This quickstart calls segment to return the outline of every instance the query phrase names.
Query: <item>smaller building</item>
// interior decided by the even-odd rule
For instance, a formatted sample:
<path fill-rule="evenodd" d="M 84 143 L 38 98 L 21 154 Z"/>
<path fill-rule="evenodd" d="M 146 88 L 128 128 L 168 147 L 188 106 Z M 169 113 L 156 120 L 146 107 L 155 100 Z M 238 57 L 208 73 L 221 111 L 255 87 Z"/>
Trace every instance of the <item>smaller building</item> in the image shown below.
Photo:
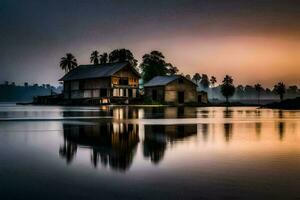
<path fill-rule="evenodd" d="M 145 94 L 145 98 L 155 102 L 160 102 L 170 104 L 180 104 L 193 103 L 197 103 L 197 86 L 195 83 L 181 75 L 173 75 L 171 76 L 157 76 L 152 79 L 144 85 Z"/>

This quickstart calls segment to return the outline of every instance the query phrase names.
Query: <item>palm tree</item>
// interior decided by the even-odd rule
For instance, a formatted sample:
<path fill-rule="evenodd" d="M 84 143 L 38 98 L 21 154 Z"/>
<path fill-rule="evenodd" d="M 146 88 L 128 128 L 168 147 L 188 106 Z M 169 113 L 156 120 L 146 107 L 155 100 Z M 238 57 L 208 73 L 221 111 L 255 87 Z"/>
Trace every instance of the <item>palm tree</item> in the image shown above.
<path fill-rule="evenodd" d="M 214 87 L 217 81 L 216 77 L 215 76 L 211 76 L 210 82 L 212 87 Z"/>
<path fill-rule="evenodd" d="M 100 64 L 106 64 L 108 61 L 108 55 L 106 52 L 100 55 Z"/>
<path fill-rule="evenodd" d="M 201 75 L 199 73 L 195 73 L 192 78 L 193 81 L 198 85 L 198 84 L 201 79 Z"/>
<path fill-rule="evenodd" d="M 215 76 L 211 76 L 210 80 L 210 84 L 212 88 L 211 89 L 212 97 L 214 100 L 214 87 L 217 81 L 216 77 Z"/>
<path fill-rule="evenodd" d="M 221 86 L 221 91 L 222 95 L 226 98 L 226 102 L 228 105 L 229 101 L 229 97 L 233 96 L 235 91 L 235 88 L 233 84 L 233 80 L 231 76 L 226 75 L 224 78 L 223 83 Z"/>
<path fill-rule="evenodd" d="M 260 103 L 260 94 L 263 88 L 262 88 L 261 84 L 255 84 L 254 87 L 257 93 L 258 103 L 259 105 Z"/>
<path fill-rule="evenodd" d="M 282 82 L 277 83 L 274 87 L 274 92 L 278 95 L 280 96 L 280 101 L 282 101 L 285 93 L 286 92 L 286 88 L 284 83 Z"/>
<path fill-rule="evenodd" d="M 90 58 L 90 62 L 94 64 L 95 65 L 99 64 L 99 52 L 95 50 L 95 51 L 92 52 Z"/>
<path fill-rule="evenodd" d="M 75 68 L 76 66 L 77 68 L 78 63 L 77 65 L 77 61 L 73 54 L 69 53 L 67 53 L 65 57 L 62 57 L 60 62 L 60 66 L 63 71 L 64 69 L 66 73 L 67 72 Z"/>

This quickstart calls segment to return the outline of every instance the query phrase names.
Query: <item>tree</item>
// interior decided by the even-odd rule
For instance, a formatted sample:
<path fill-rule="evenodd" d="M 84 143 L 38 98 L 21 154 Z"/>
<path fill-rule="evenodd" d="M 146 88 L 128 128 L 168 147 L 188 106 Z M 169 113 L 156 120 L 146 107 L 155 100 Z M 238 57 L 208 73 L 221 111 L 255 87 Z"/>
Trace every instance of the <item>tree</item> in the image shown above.
<path fill-rule="evenodd" d="M 108 61 L 108 55 L 105 51 L 104 53 L 100 55 L 100 64 L 106 64 Z"/>
<path fill-rule="evenodd" d="M 137 66 L 137 61 L 134 57 L 131 51 L 123 48 L 124 49 L 116 49 L 112 51 L 109 55 L 109 61 L 110 63 L 121 62 L 126 62 L 126 61 L 130 63 L 133 67 Z"/>
<path fill-rule="evenodd" d="M 245 96 L 248 98 L 253 98 L 254 97 L 255 99 L 256 95 L 256 91 L 254 87 L 250 85 L 246 85 L 244 89 L 245 93 Z"/>
<path fill-rule="evenodd" d="M 168 74 L 169 75 L 174 75 L 178 73 L 179 71 L 177 67 L 172 65 L 171 63 L 166 63 L 168 71 L 167 75 Z"/>
<path fill-rule="evenodd" d="M 184 76 L 186 77 L 185 78 L 189 80 L 191 80 L 191 76 L 188 74 Z"/>
<path fill-rule="evenodd" d="M 94 64 L 95 65 L 99 64 L 99 52 L 95 50 L 95 51 L 92 52 L 90 58 L 90 62 Z"/>
<path fill-rule="evenodd" d="M 201 79 L 201 75 L 199 73 L 195 73 L 192 78 L 193 81 L 198 85 L 198 84 Z"/>
<path fill-rule="evenodd" d="M 235 91 L 235 88 L 233 84 L 233 80 L 231 76 L 226 75 L 224 78 L 223 82 L 222 82 L 223 84 L 221 86 L 221 91 L 222 95 L 226 98 L 226 102 L 228 105 L 229 99 L 229 98 L 233 96 Z"/>
<path fill-rule="evenodd" d="M 208 76 L 206 74 L 202 74 L 202 79 L 201 77 L 200 85 L 205 89 L 207 89 L 209 86 L 209 82 L 210 84 Z"/>
<path fill-rule="evenodd" d="M 161 52 L 157 51 L 153 51 L 149 53 L 151 54 L 146 54 L 143 56 L 143 60 L 139 67 L 140 67 L 141 71 L 142 71 L 142 75 L 144 82 L 146 82 L 152 79 L 153 77 L 158 76 L 171 75 L 175 73 L 177 73 L 178 69 L 171 64 L 165 62 L 165 58 L 163 54 Z"/>
<path fill-rule="evenodd" d="M 257 96 L 258 104 L 260 104 L 260 96 L 261 92 L 263 89 L 261 85 L 262 84 L 257 83 L 259 84 L 255 84 L 254 87 L 257 93 Z"/>
<path fill-rule="evenodd" d="M 238 85 L 236 88 L 236 94 L 241 100 L 245 95 L 244 86 L 242 85 Z"/>
<path fill-rule="evenodd" d="M 286 88 L 284 83 L 282 82 L 277 83 L 274 87 L 274 91 L 278 96 L 279 94 L 280 100 L 281 101 L 282 101 L 285 93 L 286 92 Z"/>
<path fill-rule="evenodd" d="M 214 87 L 217 81 L 216 77 L 215 76 L 211 76 L 210 82 L 212 87 Z"/>
<path fill-rule="evenodd" d="M 65 57 L 62 57 L 60 62 L 60 66 L 63 71 L 64 69 L 66 73 L 67 72 L 75 68 L 76 66 L 77 68 L 77 61 L 75 57 L 74 58 L 73 54 L 69 53 L 67 53 Z"/>
<path fill-rule="evenodd" d="M 291 85 L 293 86 L 289 86 L 287 90 L 287 94 L 288 94 L 292 96 L 296 96 L 298 92 L 298 87 L 295 85 Z"/>

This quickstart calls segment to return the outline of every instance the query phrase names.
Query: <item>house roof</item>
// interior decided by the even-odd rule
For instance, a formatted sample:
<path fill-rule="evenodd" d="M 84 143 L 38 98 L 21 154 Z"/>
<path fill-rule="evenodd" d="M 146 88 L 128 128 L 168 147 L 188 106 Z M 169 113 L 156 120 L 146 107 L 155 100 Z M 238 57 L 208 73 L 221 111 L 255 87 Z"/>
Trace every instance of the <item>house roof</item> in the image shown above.
<path fill-rule="evenodd" d="M 186 79 L 184 76 L 178 75 L 173 75 L 171 76 L 156 76 L 149 81 L 145 84 L 144 83 L 144 87 L 162 86 L 164 86 L 177 79 L 181 77 L 193 83 L 194 85 L 195 83 L 190 80 Z"/>
<path fill-rule="evenodd" d="M 129 65 L 129 63 L 127 62 L 123 62 L 119 63 L 112 63 L 97 65 L 80 65 L 63 76 L 59 81 L 64 81 L 77 80 L 88 79 L 104 77 L 109 77 L 113 75 L 125 67 Z M 140 74 L 136 71 L 134 67 L 132 67 L 132 69 L 140 78 Z"/>

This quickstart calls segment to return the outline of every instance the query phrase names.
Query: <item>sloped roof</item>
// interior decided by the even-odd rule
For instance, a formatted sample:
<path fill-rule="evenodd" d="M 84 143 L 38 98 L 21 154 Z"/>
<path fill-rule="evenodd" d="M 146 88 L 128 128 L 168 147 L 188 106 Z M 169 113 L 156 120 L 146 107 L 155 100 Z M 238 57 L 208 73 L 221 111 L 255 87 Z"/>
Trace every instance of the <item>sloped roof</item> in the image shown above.
<path fill-rule="evenodd" d="M 94 78 L 107 77 L 111 76 L 123 68 L 129 65 L 129 63 L 127 62 L 123 62 L 121 63 L 112 63 L 97 65 L 80 65 L 74 69 L 69 72 L 60 79 L 58 80 L 61 81 L 79 80 L 86 79 L 90 79 Z M 139 76 L 140 76 L 138 72 L 133 68 L 131 69 Z"/>
<path fill-rule="evenodd" d="M 156 76 L 149 81 L 145 84 L 144 83 L 144 87 L 162 86 L 164 86 L 177 79 L 181 77 L 193 83 L 194 85 L 195 83 L 187 79 L 183 76 L 179 75 L 173 75 L 171 76 Z"/>

